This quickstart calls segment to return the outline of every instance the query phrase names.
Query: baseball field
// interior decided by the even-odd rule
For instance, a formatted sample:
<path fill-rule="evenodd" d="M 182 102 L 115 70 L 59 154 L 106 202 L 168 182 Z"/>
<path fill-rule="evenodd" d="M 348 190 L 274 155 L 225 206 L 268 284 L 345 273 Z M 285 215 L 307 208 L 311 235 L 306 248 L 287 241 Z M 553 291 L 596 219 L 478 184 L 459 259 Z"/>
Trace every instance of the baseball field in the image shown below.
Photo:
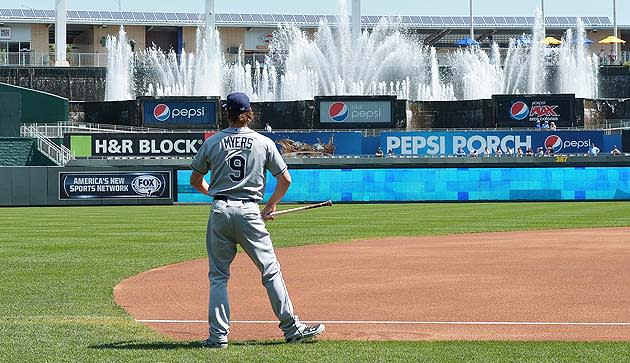
<path fill-rule="evenodd" d="M 141 207 L 0 208 L 0 361 L 5 362 L 263 362 L 292 362 L 296 361 L 331 362 L 625 362 L 630 356 L 630 340 L 610 341 L 503 341 L 463 340 L 441 341 L 380 340 L 362 341 L 325 338 L 313 344 L 292 345 L 282 344 L 280 339 L 233 340 L 227 350 L 202 350 L 199 340 L 177 340 L 161 334 L 137 321 L 114 301 L 113 288 L 127 278 L 158 267 L 205 257 L 204 238 L 208 206 L 152 206 Z M 540 230 L 630 227 L 630 202 L 566 202 L 562 203 L 494 203 L 341 205 L 287 215 L 268 225 L 277 248 L 346 242 L 397 237 L 442 236 L 446 242 L 454 234 Z M 623 238 L 617 242 L 617 260 L 630 262 L 630 236 L 626 245 Z M 630 333 L 630 313 L 625 321 L 617 321 L 619 331 Z M 304 274 L 318 275 L 317 262 L 305 267 Z M 591 264 L 601 264 L 604 271 L 608 266 L 592 251 Z M 352 303 L 341 299 L 337 302 L 340 307 Z M 493 261 L 480 261 L 480 265 L 491 265 Z M 627 307 L 630 301 L 614 301 Z M 268 301 L 261 301 L 260 305 L 268 309 Z"/>

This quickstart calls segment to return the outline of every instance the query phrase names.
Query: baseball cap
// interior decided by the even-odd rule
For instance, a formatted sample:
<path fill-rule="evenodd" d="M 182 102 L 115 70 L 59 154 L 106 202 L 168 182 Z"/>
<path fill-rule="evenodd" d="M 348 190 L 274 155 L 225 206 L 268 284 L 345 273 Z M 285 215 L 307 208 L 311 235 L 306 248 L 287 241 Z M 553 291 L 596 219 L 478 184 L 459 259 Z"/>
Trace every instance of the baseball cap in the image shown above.
<path fill-rule="evenodd" d="M 244 93 L 236 92 L 237 93 L 232 93 L 227 96 L 226 101 L 223 107 L 230 111 L 239 112 L 246 112 L 250 110 L 250 101 L 248 96 Z"/>

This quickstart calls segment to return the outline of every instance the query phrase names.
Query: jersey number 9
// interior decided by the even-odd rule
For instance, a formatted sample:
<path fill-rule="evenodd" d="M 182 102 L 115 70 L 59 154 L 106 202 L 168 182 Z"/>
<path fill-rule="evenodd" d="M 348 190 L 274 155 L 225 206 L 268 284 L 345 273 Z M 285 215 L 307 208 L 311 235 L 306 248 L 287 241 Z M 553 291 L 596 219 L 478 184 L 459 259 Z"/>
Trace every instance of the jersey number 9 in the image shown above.
<path fill-rule="evenodd" d="M 241 181 L 245 178 L 246 172 L 246 159 L 240 155 L 236 155 L 230 158 L 228 162 L 230 167 L 235 173 L 229 174 L 229 178 L 236 183 Z"/>

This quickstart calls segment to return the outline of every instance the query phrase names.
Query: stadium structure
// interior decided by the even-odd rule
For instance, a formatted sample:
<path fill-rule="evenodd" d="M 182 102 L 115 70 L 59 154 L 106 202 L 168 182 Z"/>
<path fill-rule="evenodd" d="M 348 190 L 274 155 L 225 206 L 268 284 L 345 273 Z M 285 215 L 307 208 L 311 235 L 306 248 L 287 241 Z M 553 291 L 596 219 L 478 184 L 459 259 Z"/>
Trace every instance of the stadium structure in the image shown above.
<path fill-rule="evenodd" d="M 602 99 L 578 98 L 571 94 L 513 94 L 455 101 L 406 100 L 391 95 L 371 96 L 328 96 L 294 101 L 253 103 L 256 120 L 252 127 L 259 130 L 268 122 L 274 130 L 266 133 L 282 151 L 300 183 L 285 201 L 298 202 L 331 199 L 335 202 L 601 200 L 629 200 L 630 110 L 627 67 L 615 65 L 599 71 L 613 97 Z M 226 124 L 219 97 L 196 96 L 142 97 L 117 101 L 102 101 L 108 57 L 105 41 L 123 26 L 135 52 L 153 45 L 164 50 L 195 52 L 197 29 L 206 23 L 202 13 L 67 11 L 67 51 L 69 67 L 54 67 L 55 12 L 41 9 L 0 9 L 0 83 L 0 125 L 1 205 L 54 205 L 161 204 L 207 202 L 207 197 L 195 194 L 187 183 L 190 172 L 188 165 L 201 144 Z M 333 27 L 342 24 L 338 15 L 280 14 L 217 14 L 216 23 L 226 58 L 242 55 L 248 63 L 266 56 L 279 23 L 296 25 L 307 33 L 314 33 L 323 19 Z M 424 44 L 446 53 L 455 47 L 455 41 L 470 34 L 468 17 L 401 15 L 394 20 Z M 475 37 L 483 49 L 493 42 L 506 49 L 510 40 L 530 32 L 535 21 L 534 17 L 474 16 Z M 582 17 L 593 53 L 603 47 L 596 42 L 614 33 L 609 17 Z M 545 17 L 546 35 L 559 37 L 578 24 L 578 17 Z M 371 30 L 383 17 L 364 15 L 361 26 Z M 620 26 L 620 37 L 630 38 L 630 26 Z M 622 57 L 628 58 L 628 45 L 621 47 Z M 572 180 L 559 186 L 549 181 Z M 552 122 L 556 129 L 538 127 Z M 537 155 L 525 155 L 526 149 L 533 149 Z"/>
<path fill-rule="evenodd" d="M 105 42 L 106 37 L 116 35 L 120 25 L 124 26 L 137 51 L 154 45 L 164 50 L 174 49 L 178 54 L 183 50 L 195 52 L 195 30 L 204 24 L 204 14 L 176 12 L 69 10 L 67 14 L 67 30 L 68 60 L 72 66 L 107 66 Z M 50 54 L 55 35 L 55 10 L 35 9 L 0 9 L 0 65 L 54 65 L 54 55 Z M 255 13 L 251 14 L 222 13 L 216 15 L 216 23 L 226 54 L 235 56 L 240 48 L 250 60 L 263 57 L 279 24 L 294 24 L 307 31 L 315 31 L 322 19 L 335 26 L 340 20 L 338 15 L 278 14 Z M 433 16 L 402 14 L 397 17 L 387 17 L 399 21 L 403 27 L 416 34 L 423 43 L 441 49 L 454 48 L 456 41 L 469 34 L 470 25 L 468 17 L 456 16 Z M 492 41 L 506 48 L 510 40 L 530 31 L 534 23 L 534 18 L 530 16 L 474 16 L 473 21 L 477 41 L 488 47 Z M 597 53 L 602 47 L 596 42 L 613 34 L 613 25 L 609 17 L 583 16 L 583 20 L 587 31 L 587 36 L 594 42 L 590 49 Z M 549 16 L 545 18 L 547 35 L 561 37 L 566 29 L 576 27 L 577 17 Z M 363 15 L 362 27 L 370 29 L 380 22 L 381 16 Z M 630 38 L 630 25 L 620 25 L 620 38 Z M 622 59 L 630 59 L 628 43 L 621 48 Z"/>

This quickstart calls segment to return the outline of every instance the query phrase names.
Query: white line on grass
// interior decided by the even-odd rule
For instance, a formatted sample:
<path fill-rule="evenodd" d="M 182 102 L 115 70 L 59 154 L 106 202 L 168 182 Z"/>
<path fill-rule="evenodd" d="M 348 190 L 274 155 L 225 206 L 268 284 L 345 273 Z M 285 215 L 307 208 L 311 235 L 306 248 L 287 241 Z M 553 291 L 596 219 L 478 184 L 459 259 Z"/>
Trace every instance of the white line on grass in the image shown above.
<path fill-rule="evenodd" d="M 363 321 L 353 320 L 349 321 L 333 320 L 327 321 L 301 321 L 305 323 L 345 324 L 385 325 L 462 325 L 517 326 L 630 326 L 630 322 L 501 322 L 503 321 L 491 322 L 459 321 Z M 207 320 L 171 320 L 149 319 L 140 319 L 135 320 L 142 323 L 163 324 L 194 324 L 207 323 Z M 234 320 L 230 323 L 245 324 L 278 324 L 278 321 L 252 320 Z"/>

